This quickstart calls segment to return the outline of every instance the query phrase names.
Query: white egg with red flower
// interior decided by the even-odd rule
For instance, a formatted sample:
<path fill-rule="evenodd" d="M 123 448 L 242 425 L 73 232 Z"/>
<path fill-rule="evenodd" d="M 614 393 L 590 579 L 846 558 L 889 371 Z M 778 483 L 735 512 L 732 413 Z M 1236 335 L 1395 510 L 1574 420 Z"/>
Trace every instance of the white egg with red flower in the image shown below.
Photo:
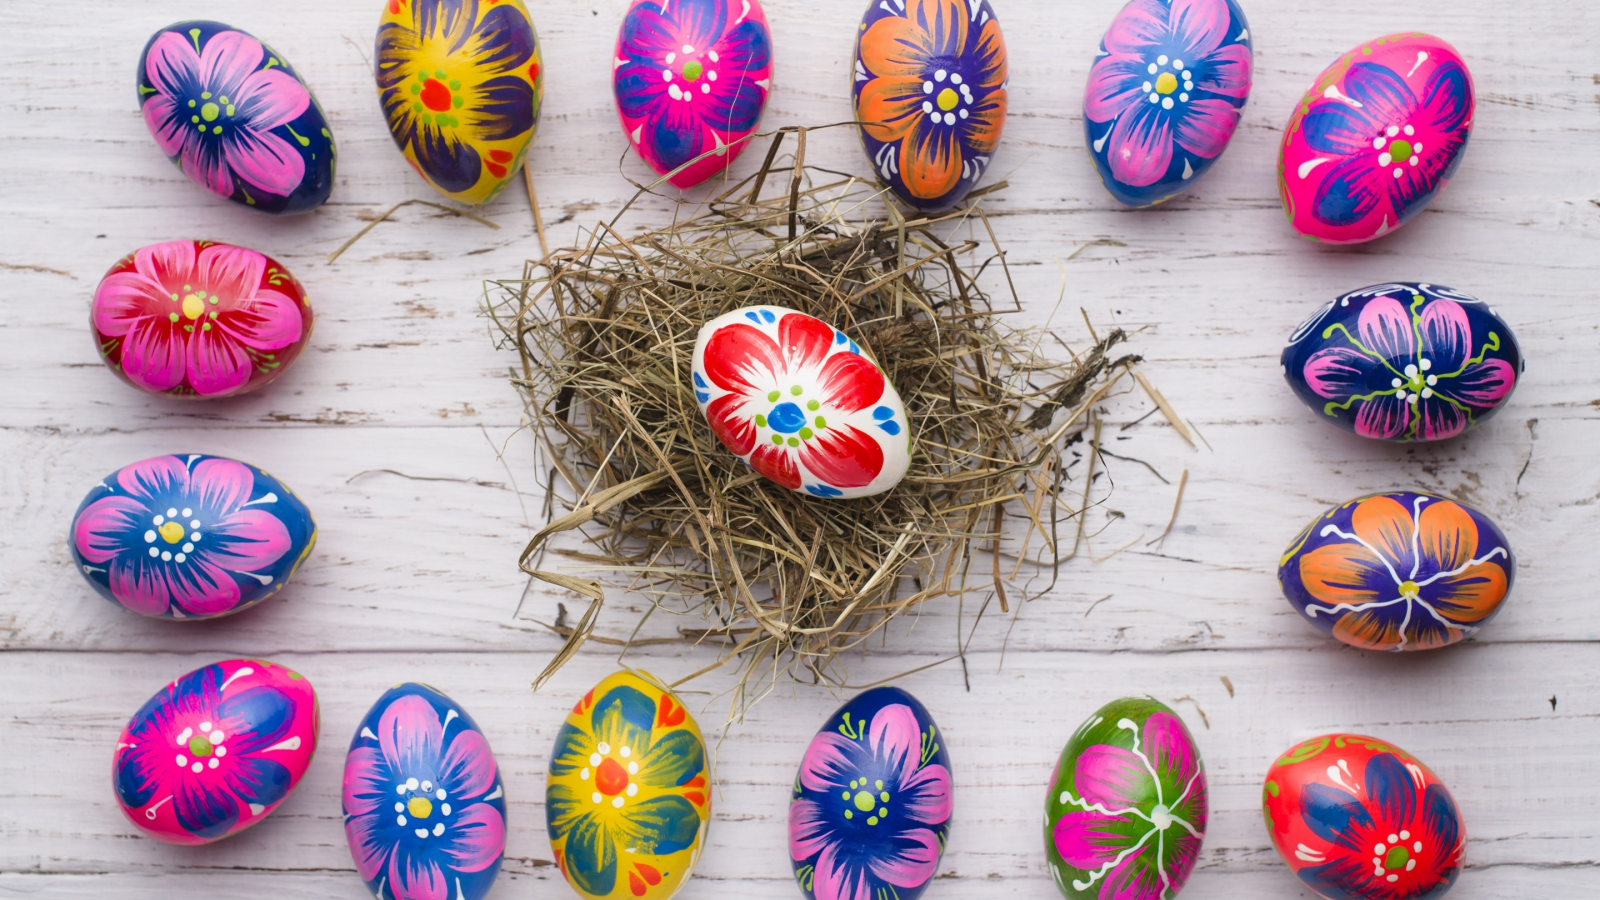
<path fill-rule="evenodd" d="M 909 468 L 912 437 L 904 403 L 884 370 L 845 333 L 810 315 L 777 306 L 751 306 L 730 312 L 703 324 L 695 346 L 691 379 L 696 400 L 715 434 L 728 449 L 766 478 L 792 490 L 817 497 L 849 499 L 879 494 L 897 485 Z"/>

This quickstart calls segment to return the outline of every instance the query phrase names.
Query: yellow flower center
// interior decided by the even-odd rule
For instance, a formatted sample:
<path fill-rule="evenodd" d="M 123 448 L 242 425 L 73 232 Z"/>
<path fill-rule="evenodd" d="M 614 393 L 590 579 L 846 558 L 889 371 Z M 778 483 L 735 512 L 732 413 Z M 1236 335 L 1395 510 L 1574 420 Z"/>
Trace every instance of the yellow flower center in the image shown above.
<path fill-rule="evenodd" d="M 423 819 L 427 818 L 431 815 L 432 809 L 432 804 L 430 800 L 425 797 L 417 796 L 411 798 L 407 804 L 407 810 L 412 818 Z"/>
<path fill-rule="evenodd" d="M 203 300 L 193 292 L 184 297 L 182 304 L 182 311 L 185 317 L 191 320 L 198 319 L 204 312 L 205 305 Z"/>
<path fill-rule="evenodd" d="M 179 522 L 169 521 L 160 526 L 159 533 L 164 540 L 170 544 L 177 544 L 184 538 L 185 529 Z"/>
<path fill-rule="evenodd" d="M 1406 599 L 1417 599 L 1420 593 L 1419 585 L 1413 581 L 1408 580 L 1400 584 L 1399 588 L 1399 592 L 1402 597 Z"/>
<path fill-rule="evenodd" d="M 863 790 L 856 793 L 853 800 L 854 807 L 859 810 L 865 812 L 871 811 L 877 807 L 877 798 L 869 791 Z"/>
<path fill-rule="evenodd" d="M 213 102 L 207 102 L 201 108 L 201 116 L 207 121 L 213 121 L 217 119 L 220 113 L 220 108 L 218 104 Z"/>
<path fill-rule="evenodd" d="M 1170 72 L 1163 72 L 1158 77 L 1155 84 L 1155 90 L 1162 95 L 1168 95 L 1177 90 L 1178 84 L 1178 80 L 1174 74 Z"/>
<path fill-rule="evenodd" d="M 940 109 L 947 112 L 953 109 L 957 106 L 959 99 L 956 91 L 950 88 L 945 88 L 937 95 L 937 104 Z"/>

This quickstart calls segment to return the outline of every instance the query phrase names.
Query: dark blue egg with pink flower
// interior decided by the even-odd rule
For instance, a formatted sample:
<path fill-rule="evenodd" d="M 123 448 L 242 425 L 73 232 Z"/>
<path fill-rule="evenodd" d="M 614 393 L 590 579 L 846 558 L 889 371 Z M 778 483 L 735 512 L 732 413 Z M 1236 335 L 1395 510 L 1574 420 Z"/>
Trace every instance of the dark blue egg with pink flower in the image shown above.
<path fill-rule="evenodd" d="M 506 802 L 496 759 L 475 720 L 454 700 L 427 685 L 404 682 L 383 694 L 359 724 L 348 751 L 343 776 L 342 799 L 346 837 L 359 874 L 371 895 L 381 900 L 482 900 L 496 879 L 504 855 Z"/>
<path fill-rule="evenodd" d="M 1250 31 L 1242 10 L 1234 0 L 1130 0 L 1111 24 L 1102 41 L 1085 93 L 1084 118 L 1088 148 L 1104 185 L 1117 200 L 1129 206 L 1146 207 L 1164 202 L 1188 189 L 1215 163 L 1232 137 L 1251 90 L 1253 55 Z"/>
<path fill-rule="evenodd" d="M 269 214 L 298 214 L 317 208 L 327 200 L 334 182 L 335 148 L 328 122 L 313 94 L 284 57 L 248 33 L 214 21 L 183 21 L 159 30 L 149 40 L 139 60 L 137 90 L 144 121 L 161 149 L 191 180 L 218 196 Z"/>
<path fill-rule="evenodd" d="M 1325 420 L 1363 437 L 1394 442 L 1433 441 L 1451 438 L 1487 421 L 1504 406 L 1523 372 L 1524 361 L 1509 325 L 1483 301 L 1447 287 L 1424 283 L 1392 283 L 1363 288 L 1331 302 L 1296 329 L 1282 355 L 1283 374 L 1298 397 Z"/>
<path fill-rule="evenodd" d="M 159 456 L 126 466 L 105 477 L 88 493 L 73 519 L 69 538 L 76 565 L 94 588 L 109 600 L 142 616 L 175 619 L 206 619 L 232 614 L 260 603 L 279 592 L 310 554 L 318 532 L 307 506 L 281 482 L 256 467 L 230 459 L 197 454 Z"/>
<path fill-rule="evenodd" d="M 950 760 L 945 740 L 926 708 L 912 695 L 895 687 L 879 687 L 866 691 L 845 703 L 830 717 L 808 747 L 795 780 L 789 812 L 789 847 L 793 871 L 808 900 L 856 900 L 863 897 L 917 900 L 934 877 L 948 837 L 953 799 Z"/>

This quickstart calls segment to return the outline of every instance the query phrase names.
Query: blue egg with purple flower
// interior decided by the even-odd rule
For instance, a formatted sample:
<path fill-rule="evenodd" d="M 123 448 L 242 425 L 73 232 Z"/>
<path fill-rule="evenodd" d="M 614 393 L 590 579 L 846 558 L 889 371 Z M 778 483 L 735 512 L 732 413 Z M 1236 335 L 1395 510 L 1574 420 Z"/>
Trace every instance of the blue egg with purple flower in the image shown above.
<path fill-rule="evenodd" d="M 146 44 L 138 65 L 137 93 L 144 121 L 163 153 L 194 182 L 214 194 L 250 208 L 274 215 L 302 214 L 320 206 L 329 198 L 334 180 L 336 150 L 328 122 L 314 95 L 286 59 L 251 34 L 218 22 L 197 20 L 175 23 L 156 32 Z"/>
<path fill-rule="evenodd" d="M 1390 442 L 1423 442 L 1450 439 L 1487 421 L 1505 405 L 1523 372 L 1525 364 L 1515 337 L 1507 323 L 1483 301 L 1451 288 L 1427 283 L 1391 283 L 1362 288 L 1328 303 L 1296 329 L 1282 355 L 1283 374 L 1296 395 L 1322 419 L 1361 436 Z"/>
<path fill-rule="evenodd" d="M 404 682 L 383 693 L 358 726 L 347 753 L 341 795 L 346 837 L 360 877 L 376 900 L 419 900 L 448 897 L 452 900 L 481 900 L 492 887 L 502 863 L 506 831 L 504 787 L 494 755 L 477 723 L 457 702 L 430 686 Z"/>
<path fill-rule="evenodd" d="M 953 807 L 951 765 L 944 739 L 926 708 L 908 692 L 894 687 L 878 687 L 857 695 L 834 712 L 808 746 L 793 787 L 789 815 L 789 848 L 793 871 L 808 900 L 851 900 L 862 896 L 918 900 L 934 877 L 947 840 Z"/>
<path fill-rule="evenodd" d="M 1234 133 L 1252 86 L 1253 51 L 1249 28 L 1241 7 L 1233 0 L 1130 0 L 1114 19 L 1102 41 L 1085 91 L 1084 118 L 1088 150 L 1105 187 L 1121 204 L 1146 208 L 1165 202 L 1193 186 L 1217 161 Z"/>

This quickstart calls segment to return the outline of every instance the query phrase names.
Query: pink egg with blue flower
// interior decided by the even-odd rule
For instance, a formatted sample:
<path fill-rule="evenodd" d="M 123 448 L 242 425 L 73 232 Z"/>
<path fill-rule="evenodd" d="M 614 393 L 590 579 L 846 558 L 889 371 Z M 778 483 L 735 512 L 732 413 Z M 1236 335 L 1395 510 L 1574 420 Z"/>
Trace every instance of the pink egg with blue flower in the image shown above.
<path fill-rule="evenodd" d="M 1252 86 L 1253 53 L 1249 27 L 1242 10 L 1234 0 L 1131 0 L 1115 18 L 1102 40 L 1086 89 L 1084 106 L 1087 146 L 1104 185 L 1118 201 L 1133 207 L 1149 207 L 1170 199 L 1188 189 L 1213 166 L 1231 140 Z"/>
<path fill-rule="evenodd" d="M 267 600 L 285 586 L 312 551 L 318 528 L 305 504 L 281 482 L 256 467 L 230 459 L 199 454 L 159 456 L 123 467 L 102 479 L 83 500 L 70 527 L 70 543 L 74 560 L 86 580 L 106 599 L 136 614 L 165 619 L 209 619 L 240 612 Z"/>
<path fill-rule="evenodd" d="M 911 437 L 905 406 L 886 372 L 845 333 L 812 316 L 776 306 L 751 306 L 723 314 L 702 326 L 695 346 L 691 378 L 695 397 L 712 430 L 726 448 L 759 473 L 783 487 L 815 497 L 848 499 L 883 493 L 898 484 L 910 466 Z"/>
<path fill-rule="evenodd" d="M 1431 35 L 1412 33 L 1386 36 L 1354 48 L 1323 72 L 1296 108 L 1284 133 L 1278 173 L 1281 201 L 1292 226 L 1303 238 L 1344 245 L 1368 241 L 1395 231 L 1422 211 L 1455 174 L 1470 137 L 1475 109 L 1474 83 L 1463 59 L 1450 44 Z"/>
<path fill-rule="evenodd" d="M 302 778 L 317 747 L 320 722 L 317 695 L 309 682 L 298 673 L 268 661 L 237 659 L 208 664 L 177 679 L 146 702 L 121 732 L 113 761 L 112 782 L 119 808 L 140 831 L 157 840 L 178 845 L 199 845 L 228 837 L 260 822 L 286 799 Z"/>
<path fill-rule="evenodd" d="M 951 764 L 945 739 L 926 708 L 910 693 L 895 687 L 878 687 L 859 694 L 834 712 L 808 746 L 793 787 L 788 819 L 790 864 L 807 900 L 854 900 L 884 897 L 918 900 L 934 878 L 948 837 L 953 808 Z"/>
<path fill-rule="evenodd" d="M 622 127 L 633 147 L 652 168 L 679 188 L 693 187 L 723 172 L 746 148 L 762 117 L 772 81 L 772 41 L 765 14 L 758 0 L 632 0 L 620 29 L 614 56 L 613 90 Z"/>
<path fill-rule="evenodd" d="M 472 717 L 453 699 L 426 685 L 404 682 L 383 694 L 359 724 L 347 754 L 341 795 L 346 836 L 358 873 L 377 900 L 482 900 L 496 880 L 503 858 L 506 832 L 504 790 L 497 762 L 483 733 Z"/>
<path fill-rule="evenodd" d="M 1283 373 L 1294 393 L 1323 420 L 1363 437 L 1392 442 L 1437 441 L 1453 438 L 1484 423 L 1504 407 L 1522 375 L 1525 362 L 1509 325 L 1482 300 L 1447 287 L 1424 283 L 1390 283 L 1357 290 L 1328 303 L 1296 330 L 1282 354 Z"/>

